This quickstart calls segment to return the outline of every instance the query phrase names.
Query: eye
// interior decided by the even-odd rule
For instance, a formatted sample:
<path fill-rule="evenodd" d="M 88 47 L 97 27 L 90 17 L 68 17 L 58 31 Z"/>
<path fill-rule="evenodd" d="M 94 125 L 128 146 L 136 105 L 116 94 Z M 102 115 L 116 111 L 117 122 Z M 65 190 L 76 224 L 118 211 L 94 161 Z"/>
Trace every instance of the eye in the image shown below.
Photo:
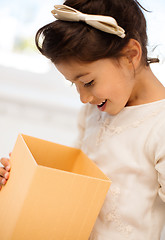
<path fill-rule="evenodd" d="M 94 84 L 94 80 L 93 80 L 89 82 L 84 84 L 84 87 L 88 87 L 93 85 Z"/>

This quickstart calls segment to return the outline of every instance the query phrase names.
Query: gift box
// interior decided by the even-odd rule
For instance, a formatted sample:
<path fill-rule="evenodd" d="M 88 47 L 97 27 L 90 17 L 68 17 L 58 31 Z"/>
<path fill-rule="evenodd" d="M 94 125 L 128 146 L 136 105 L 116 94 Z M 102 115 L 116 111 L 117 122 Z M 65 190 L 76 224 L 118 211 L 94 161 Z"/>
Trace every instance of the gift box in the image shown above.
<path fill-rule="evenodd" d="M 108 190 L 110 186 L 110 180 L 102 172 L 81 150 L 54 143 L 26 135 L 19 134 L 11 155 L 11 168 L 10 177 L 6 185 L 2 189 L 0 193 L 0 240 L 87 240 L 89 237 L 97 217 L 102 206 Z"/>

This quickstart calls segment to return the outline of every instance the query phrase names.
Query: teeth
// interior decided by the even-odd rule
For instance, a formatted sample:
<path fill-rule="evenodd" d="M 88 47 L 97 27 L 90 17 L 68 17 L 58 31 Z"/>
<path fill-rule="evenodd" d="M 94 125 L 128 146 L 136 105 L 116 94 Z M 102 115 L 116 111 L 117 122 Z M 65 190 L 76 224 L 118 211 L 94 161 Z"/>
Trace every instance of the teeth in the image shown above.
<path fill-rule="evenodd" d="M 103 105 L 106 101 L 105 99 L 101 104 L 98 104 L 99 107 Z"/>

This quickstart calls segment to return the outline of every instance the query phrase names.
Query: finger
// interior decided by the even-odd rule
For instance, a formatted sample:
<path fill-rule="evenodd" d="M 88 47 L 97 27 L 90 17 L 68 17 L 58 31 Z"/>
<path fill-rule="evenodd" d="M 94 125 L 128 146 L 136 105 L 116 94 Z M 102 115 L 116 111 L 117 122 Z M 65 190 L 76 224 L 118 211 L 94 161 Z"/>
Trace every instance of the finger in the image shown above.
<path fill-rule="evenodd" d="M 5 168 L 0 168 L 0 176 L 5 178 L 6 179 L 10 178 L 9 177 L 9 172 L 4 169 Z"/>
<path fill-rule="evenodd" d="M 9 159 L 7 158 L 1 158 L 0 161 L 4 167 L 7 171 L 10 171 L 10 166 Z"/>
<path fill-rule="evenodd" d="M 10 151 L 9 156 L 10 158 L 12 153 Z"/>
<path fill-rule="evenodd" d="M 7 181 L 5 178 L 1 177 L 0 178 L 0 185 L 5 185 Z"/>

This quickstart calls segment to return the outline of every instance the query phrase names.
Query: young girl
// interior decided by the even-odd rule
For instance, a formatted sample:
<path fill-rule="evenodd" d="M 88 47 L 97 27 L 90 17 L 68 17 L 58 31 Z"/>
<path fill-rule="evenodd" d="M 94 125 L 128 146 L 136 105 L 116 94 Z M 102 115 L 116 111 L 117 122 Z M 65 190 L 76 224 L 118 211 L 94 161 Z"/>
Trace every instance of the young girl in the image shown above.
<path fill-rule="evenodd" d="M 165 89 L 151 71 L 149 64 L 159 60 L 147 58 L 147 47 L 146 22 L 140 4 L 135 0 L 66 0 L 63 6 L 56 6 L 52 13 L 58 20 L 41 28 L 36 34 L 36 44 L 41 53 L 50 59 L 67 80 L 75 84 L 81 100 L 85 105 L 81 112 L 79 124 L 80 134 L 77 144 L 99 167 L 111 180 L 112 184 L 94 227 L 89 240 L 159 240 L 162 228 L 165 222 L 165 149 L 164 145 L 165 139 Z M 5 184 L 9 176 L 8 171 L 10 167 L 8 159 L 2 159 L 5 168 L 0 168 L 1 184 Z M 44 41 L 40 45 L 39 40 L 42 35 Z"/>

